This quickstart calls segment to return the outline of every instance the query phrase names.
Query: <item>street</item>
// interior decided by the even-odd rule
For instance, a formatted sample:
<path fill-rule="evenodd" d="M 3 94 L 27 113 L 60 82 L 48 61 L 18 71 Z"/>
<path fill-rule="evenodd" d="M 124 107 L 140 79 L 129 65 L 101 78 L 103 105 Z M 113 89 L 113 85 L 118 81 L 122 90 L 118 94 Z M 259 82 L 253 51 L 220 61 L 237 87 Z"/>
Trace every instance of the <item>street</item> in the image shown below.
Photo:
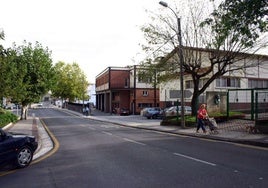
<path fill-rule="evenodd" d="M 108 123 L 82 118 L 58 110 L 46 108 L 48 109 L 36 109 L 32 110 L 45 124 L 59 142 L 59 148 L 57 152 L 46 159 L 32 165 L 27 168 L 18 170 L 7 175 L 0 177 L 0 185 L 11 188 L 22 187 L 42 187 L 47 188 L 53 187 L 57 188 L 90 187 L 114 187 L 118 188 L 145 187 L 192 187 L 207 188 L 254 187 L 263 188 L 268 186 L 268 167 L 267 163 L 268 153 L 266 149 L 247 147 L 235 144 L 176 135 L 126 127 Z"/>

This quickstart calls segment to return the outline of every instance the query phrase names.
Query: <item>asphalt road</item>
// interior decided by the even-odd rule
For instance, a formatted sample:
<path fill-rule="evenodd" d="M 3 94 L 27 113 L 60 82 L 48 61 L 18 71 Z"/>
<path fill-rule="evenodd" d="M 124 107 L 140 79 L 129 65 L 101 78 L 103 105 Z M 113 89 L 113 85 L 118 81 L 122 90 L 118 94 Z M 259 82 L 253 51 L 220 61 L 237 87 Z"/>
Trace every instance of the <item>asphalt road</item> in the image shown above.
<path fill-rule="evenodd" d="M 59 148 L 57 152 L 51 156 L 43 160 L 24 169 L 18 170 L 5 176 L 0 177 L 0 186 L 11 188 L 23 187 L 56 188 L 91 187 L 96 188 L 100 187 L 130 188 L 134 187 L 155 188 L 159 187 L 163 188 L 178 187 L 187 188 L 196 187 L 200 188 L 204 187 L 209 188 L 254 187 L 263 188 L 268 186 L 268 154 L 267 150 L 258 148 L 241 146 L 234 144 L 182 136 L 178 136 L 167 134 L 125 127 L 78 117 L 59 111 L 51 109 L 36 109 L 35 114 L 41 118 L 59 142 Z"/>

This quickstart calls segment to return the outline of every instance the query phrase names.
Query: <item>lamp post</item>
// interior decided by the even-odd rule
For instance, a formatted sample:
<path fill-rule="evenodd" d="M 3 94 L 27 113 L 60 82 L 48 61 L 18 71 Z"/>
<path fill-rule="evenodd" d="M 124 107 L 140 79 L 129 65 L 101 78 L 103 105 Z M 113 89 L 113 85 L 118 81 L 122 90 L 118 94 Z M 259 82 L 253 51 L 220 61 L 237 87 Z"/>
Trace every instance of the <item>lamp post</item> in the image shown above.
<path fill-rule="evenodd" d="M 178 29 L 177 34 L 176 32 L 178 38 L 179 44 L 179 50 L 177 47 L 177 52 L 179 57 L 180 63 L 180 80 L 181 94 L 180 99 L 181 97 L 181 127 L 184 128 L 185 128 L 185 120 L 184 113 L 185 115 L 184 106 L 184 89 L 183 72 L 183 58 L 182 47 L 183 47 L 182 43 L 181 28 L 180 19 L 176 13 L 172 8 L 170 8 L 166 2 L 160 1 L 159 4 L 165 7 L 170 9 L 174 14 L 177 20 Z"/>

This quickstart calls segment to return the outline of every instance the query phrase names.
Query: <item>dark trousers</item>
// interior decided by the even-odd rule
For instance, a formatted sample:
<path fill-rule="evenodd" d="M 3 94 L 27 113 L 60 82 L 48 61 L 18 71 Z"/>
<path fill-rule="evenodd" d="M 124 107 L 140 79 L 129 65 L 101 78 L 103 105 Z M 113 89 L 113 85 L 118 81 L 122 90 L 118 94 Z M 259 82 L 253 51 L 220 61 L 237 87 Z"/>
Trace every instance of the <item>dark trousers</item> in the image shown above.
<path fill-rule="evenodd" d="M 205 125 L 203 119 L 198 119 L 197 126 L 197 132 L 200 128 L 204 131 L 203 132 L 207 131 L 205 129 Z"/>

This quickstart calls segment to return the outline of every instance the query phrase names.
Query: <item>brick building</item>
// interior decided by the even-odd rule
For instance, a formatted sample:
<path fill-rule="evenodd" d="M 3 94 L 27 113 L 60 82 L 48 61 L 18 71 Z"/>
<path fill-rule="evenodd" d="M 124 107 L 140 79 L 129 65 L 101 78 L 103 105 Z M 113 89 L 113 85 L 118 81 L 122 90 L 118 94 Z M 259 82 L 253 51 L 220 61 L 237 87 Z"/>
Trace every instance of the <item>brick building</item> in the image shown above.
<path fill-rule="evenodd" d="M 100 73 L 96 78 L 96 109 L 100 110 L 107 113 L 115 113 L 120 114 L 120 109 L 125 108 L 130 110 L 130 114 L 139 114 L 144 107 L 148 107 L 159 106 L 159 90 L 152 81 L 151 83 L 146 82 L 138 76 L 139 71 L 142 70 L 139 66 L 134 65 L 129 67 L 109 67 Z"/>

